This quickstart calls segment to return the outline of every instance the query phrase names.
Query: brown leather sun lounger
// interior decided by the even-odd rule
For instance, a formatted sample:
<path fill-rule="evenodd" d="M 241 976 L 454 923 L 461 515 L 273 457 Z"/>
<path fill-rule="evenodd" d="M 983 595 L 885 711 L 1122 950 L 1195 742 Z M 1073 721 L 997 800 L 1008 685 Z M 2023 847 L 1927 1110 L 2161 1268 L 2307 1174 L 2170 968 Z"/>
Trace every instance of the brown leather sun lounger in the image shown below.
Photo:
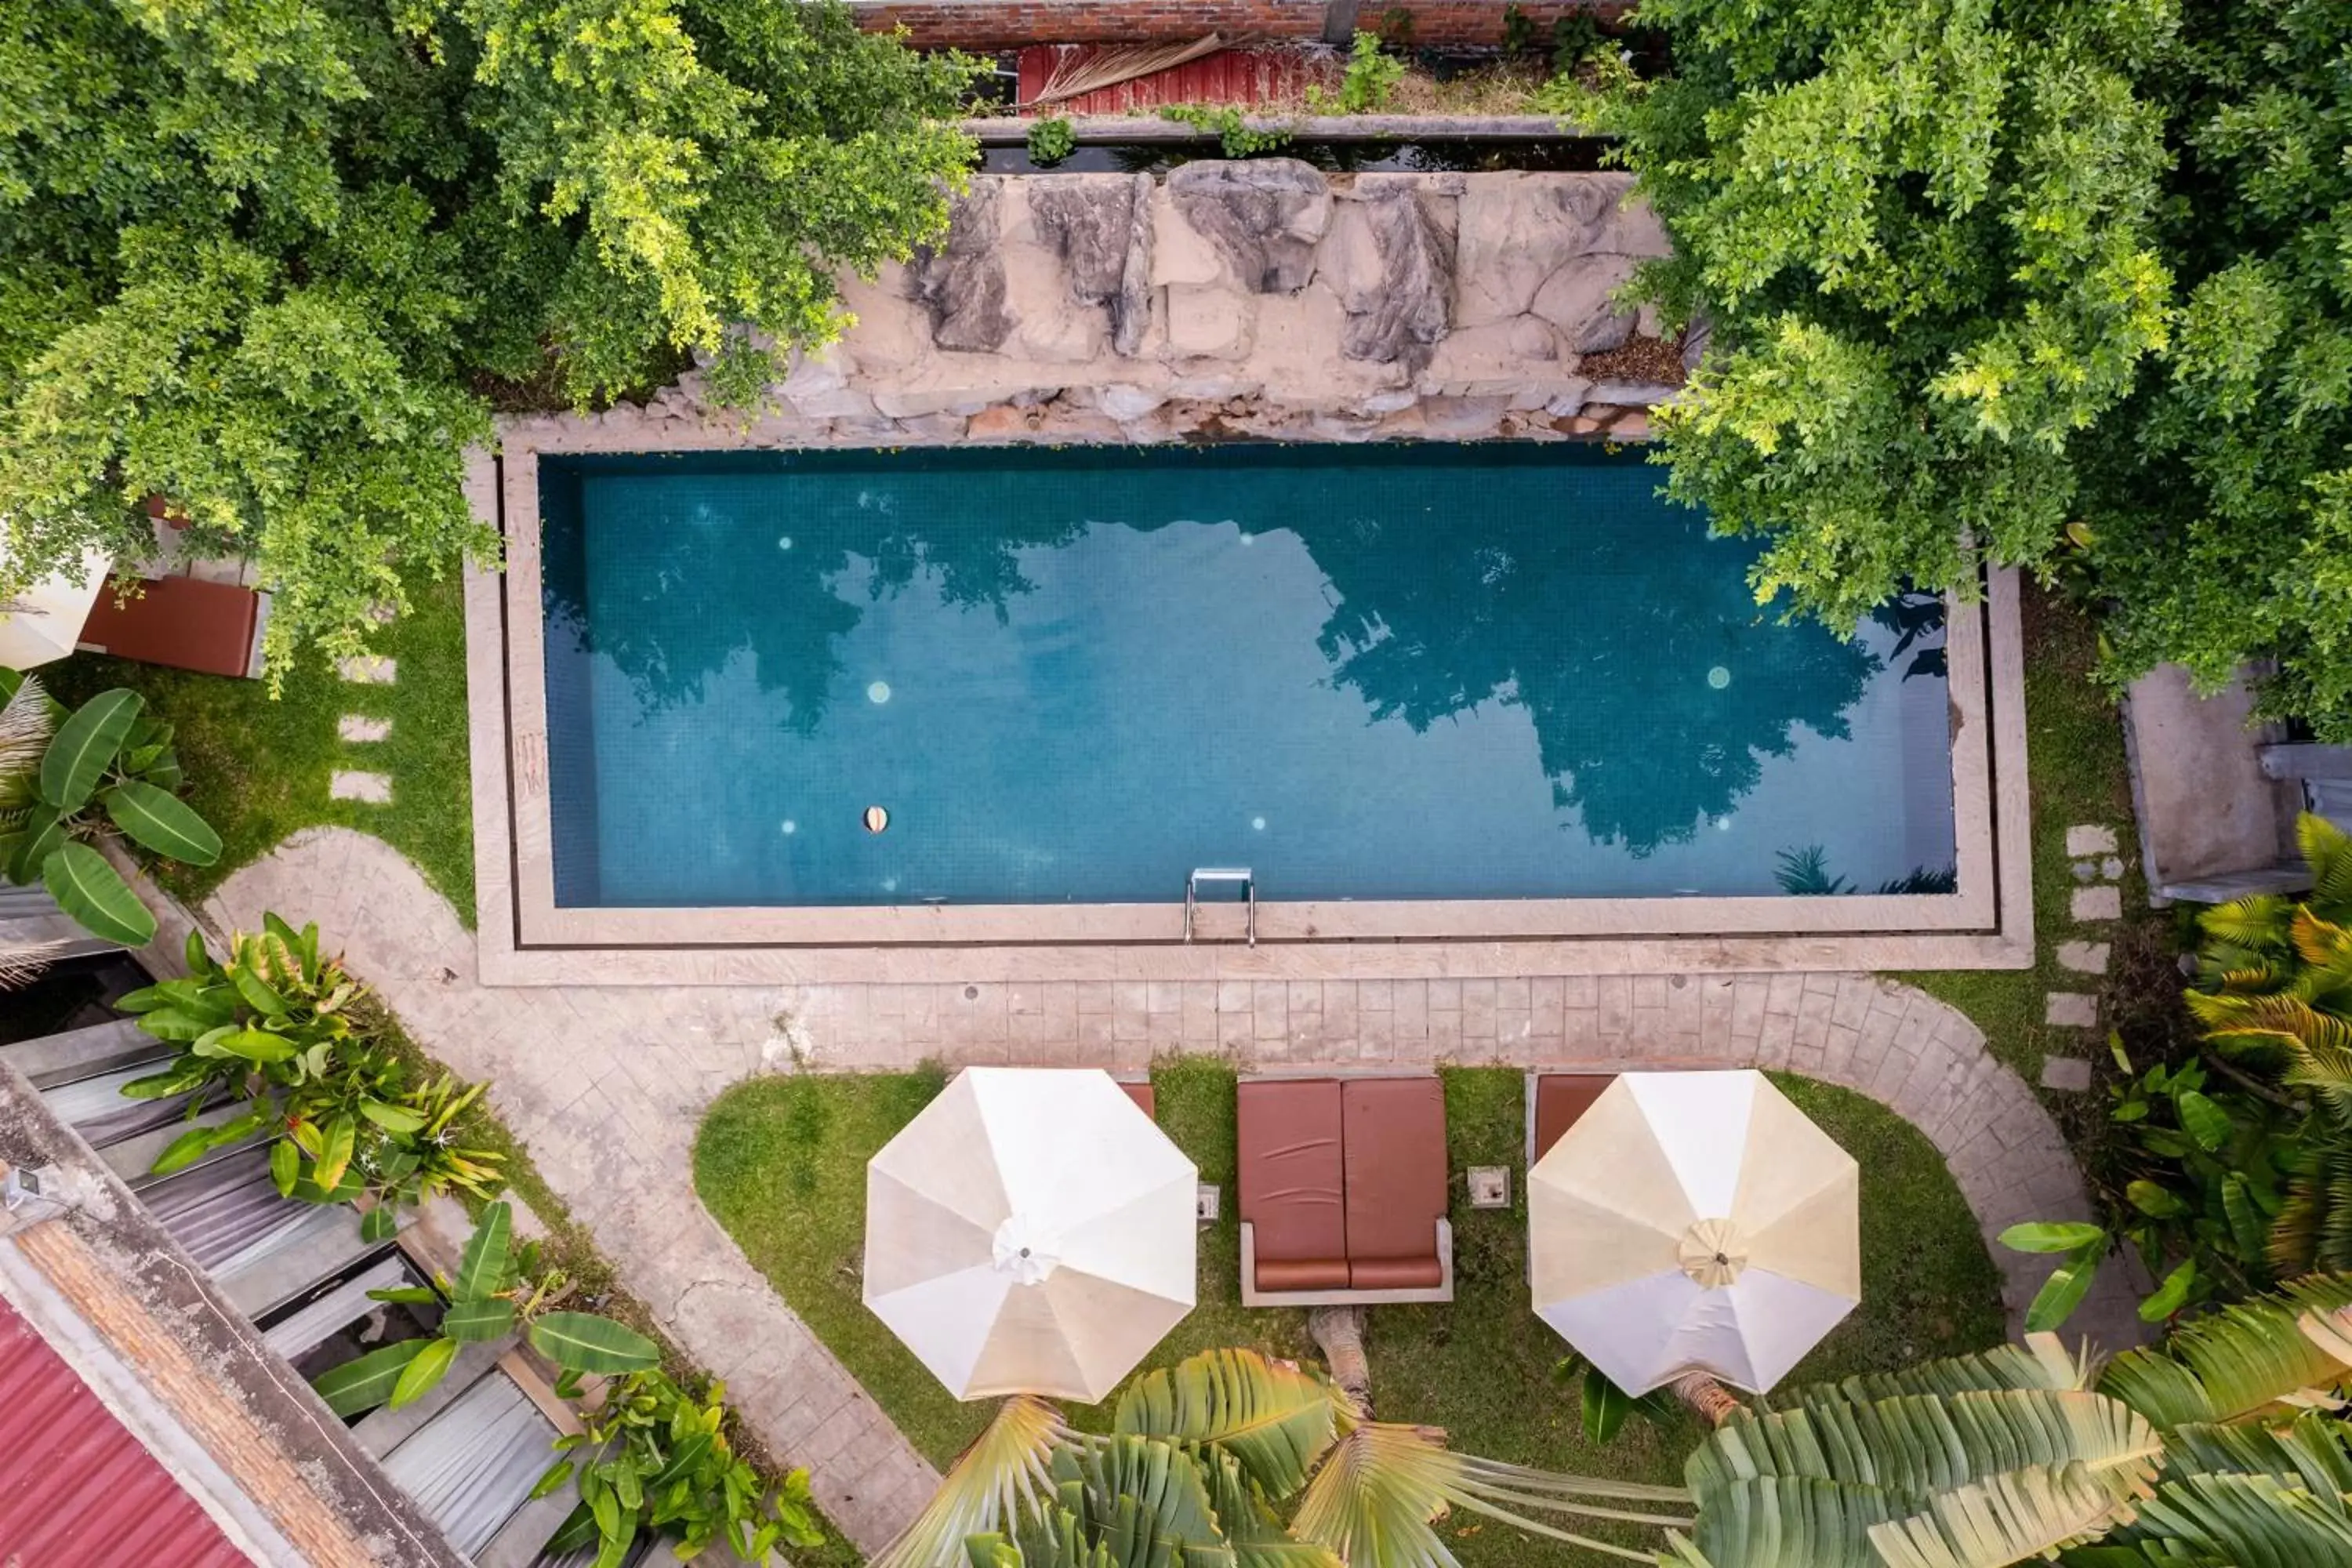
<path fill-rule="evenodd" d="M 120 595 L 111 583 L 99 594 L 78 640 L 82 648 L 139 662 L 234 678 L 257 677 L 267 599 L 248 587 L 175 575 L 139 581 L 134 597 Z"/>
<path fill-rule="evenodd" d="M 1117 1079 L 1118 1086 L 1145 1114 L 1156 1121 L 1156 1093 L 1154 1086 L 1148 1079 Z"/>
<path fill-rule="evenodd" d="M 1259 1079 L 1244 1081 L 1237 1089 L 1237 1163 L 1245 1305 L 1307 1305 L 1374 1301 L 1446 1301 L 1453 1298 L 1444 1092 L 1436 1077 L 1395 1078 Z"/>
<path fill-rule="evenodd" d="M 1531 1169 L 1584 1114 L 1615 1079 L 1615 1075 L 1605 1074 L 1529 1073 L 1530 1130 L 1528 1160 Z"/>

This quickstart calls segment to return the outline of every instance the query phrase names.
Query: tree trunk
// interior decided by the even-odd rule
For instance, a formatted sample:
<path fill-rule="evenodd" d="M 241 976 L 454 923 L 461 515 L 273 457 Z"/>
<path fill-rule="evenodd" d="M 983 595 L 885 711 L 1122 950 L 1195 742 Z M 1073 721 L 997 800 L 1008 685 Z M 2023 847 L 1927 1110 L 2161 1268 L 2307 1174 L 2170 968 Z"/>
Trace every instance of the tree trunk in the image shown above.
<path fill-rule="evenodd" d="M 1369 1418 L 1372 1413 L 1369 1363 L 1362 1339 L 1364 1320 L 1362 1308 L 1325 1306 L 1310 1310 L 1307 1327 L 1322 1352 L 1333 1380 L 1361 1415 Z"/>
<path fill-rule="evenodd" d="M 1705 1423 L 1711 1427 L 1719 1427 L 1743 1408 L 1717 1380 L 1702 1372 L 1690 1372 L 1678 1376 L 1670 1384 L 1673 1393 Z"/>

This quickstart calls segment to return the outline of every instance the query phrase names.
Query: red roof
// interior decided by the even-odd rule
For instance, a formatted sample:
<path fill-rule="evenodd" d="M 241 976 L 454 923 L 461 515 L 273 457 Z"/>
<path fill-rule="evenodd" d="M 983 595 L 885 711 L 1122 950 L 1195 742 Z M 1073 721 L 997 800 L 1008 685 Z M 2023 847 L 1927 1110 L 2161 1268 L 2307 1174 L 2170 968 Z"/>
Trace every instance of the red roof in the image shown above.
<path fill-rule="evenodd" d="M 1310 82 L 1336 91 L 1342 72 L 1335 57 L 1277 47 L 1224 49 L 1169 69 L 1102 89 L 1029 112 L 1064 116 L 1148 112 L 1165 105 L 1249 105 L 1288 102 L 1301 99 Z M 1043 90 L 1062 50 L 1076 65 L 1100 53 L 1098 46 L 1041 45 L 1024 48 L 1019 55 L 1019 100 L 1025 107 Z"/>
<path fill-rule="evenodd" d="M 131 1564 L 175 1568 L 242 1568 L 248 1561 L 163 1468 L 4 1299 L 0 1300 L 0 1568 L 121 1568 Z"/>

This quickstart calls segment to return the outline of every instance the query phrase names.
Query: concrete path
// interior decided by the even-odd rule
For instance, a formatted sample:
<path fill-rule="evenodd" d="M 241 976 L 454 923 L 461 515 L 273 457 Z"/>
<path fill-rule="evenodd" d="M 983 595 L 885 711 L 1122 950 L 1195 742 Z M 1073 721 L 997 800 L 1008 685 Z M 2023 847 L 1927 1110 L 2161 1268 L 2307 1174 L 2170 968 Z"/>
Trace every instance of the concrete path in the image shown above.
<path fill-rule="evenodd" d="M 347 829 L 312 829 L 228 879 L 204 913 L 217 927 L 257 929 L 264 909 L 310 921 L 382 994 L 425 1048 L 464 1076 L 493 1079 L 491 1098 L 548 1179 L 685 1350 L 729 1384 L 731 1400 L 776 1452 L 809 1468 L 817 1499 L 850 1537 L 870 1552 L 915 1513 L 937 1476 L 707 1215 L 693 1191 L 689 1149 L 701 1111 L 729 1084 L 762 1069 L 898 1068 L 924 1059 L 1139 1068 L 1173 1050 L 1219 1051 L 1244 1064 L 1481 1063 L 1788 1068 L 1869 1094 L 1916 1124 L 1946 1156 L 2001 1269 L 2012 1331 L 2050 1262 L 2003 1251 L 1990 1238 L 2019 1220 L 2092 1217 L 2076 1164 L 2032 1089 L 1993 1057 L 1965 1016 L 1916 990 L 1867 974 L 1561 977 L 1476 981 L 690 988 L 484 988 L 474 984 L 474 939 L 405 860 L 380 841 Z M 2141 1338 L 2128 1286 L 2108 1270 L 2071 1328 L 2112 1350 Z"/>

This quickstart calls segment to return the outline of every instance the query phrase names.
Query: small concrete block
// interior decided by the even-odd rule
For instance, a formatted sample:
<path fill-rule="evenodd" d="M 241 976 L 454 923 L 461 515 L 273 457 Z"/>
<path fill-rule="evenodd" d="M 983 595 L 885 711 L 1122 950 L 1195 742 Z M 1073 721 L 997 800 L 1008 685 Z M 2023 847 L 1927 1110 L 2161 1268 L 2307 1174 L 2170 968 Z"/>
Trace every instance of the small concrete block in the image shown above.
<path fill-rule="evenodd" d="M 2078 1093 L 2089 1090 L 2092 1079 L 2092 1063 L 2087 1059 L 2053 1055 L 2044 1058 L 2041 1081 L 2045 1088 Z"/>
<path fill-rule="evenodd" d="M 2086 994 L 2053 992 L 2047 994 L 2045 1021 L 2049 1026 L 2076 1028 L 2095 1028 L 2097 1021 L 2097 998 Z"/>
<path fill-rule="evenodd" d="M 340 738 L 345 742 L 373 742 L 383 741 L 388 737 L 392 725 L 392 720 L 357 715 L 343 715 L 339 719 L 338 729 Z"/>
<path fill-rule="evenodd" d="M 345 657 L 336 662 L 340 678 L 348 682 L 362 684 L 391 684 L 396 679 L 396 662 L 389 657 L 368 655 Z"/>
<path fill-rule="evenodd" d="M 1221 1187 L 1217 1184 L 1199 1183 L 1196 1188 L 1196 1219 L 1201 1226 L 1214 1225 L 1222 1215 Z"/>
<path fill-rule="evenodd" d="M 2099 942 L 2067 942 L 2059 944 L 2056 953 L 2057 962 L 2063 967 L 2075 973 L 2089 974 L 2104 974 L 2108 968 L 2110 954 L 2109 943 Z"/>
<path fill-rule="evenodd" d="M 2097 863 L 2091 860 L 2079 860 L 2073 863 L 2071 869 L 2074 879 L 2081 883 L 2089 883 L 2097 876 Z"/>
<path fill-rule="evenodd" d="M 390 803 L 392 796 L 392 781 L 383 774 L 363 772 L 338 770 L 331 775 L 330 793 L 331 798 L 382 805 Z"/>
<path fill-rule="evenodd" d="M 2077 921 L 2116 921 L 2122 917 L 2121 891 L 2118 887 L 2109 884 L 2074 889 L 2071 894 L 2070 911 L 2072 919 Z"/>
<path fill-rule="evenodd" d="M 1470 1206 L 1475 1209 L 1500 1209 L 1510 1205 L 1510 1171 L 1507 1166 L 1473 1166 L 1466 1172 Z"/>
<path fill-rule="evenodd" d="M 2065 843 L 2066 852 L 2070 857 L 2087 857 L 2114 854 L 2119 848 L 2116 836 L 2113 827 L 2093 825 L 2080 825 L 2068 827 Z"/>
<path fill-rule="evenodd" d="M 2100 864 L 2100 875 L 2108 881 L 2117 881 L 2121 879 L 2124 870 L 2124 861 L 2118 857 L 2110 856 L 2105 858 Z"/>

